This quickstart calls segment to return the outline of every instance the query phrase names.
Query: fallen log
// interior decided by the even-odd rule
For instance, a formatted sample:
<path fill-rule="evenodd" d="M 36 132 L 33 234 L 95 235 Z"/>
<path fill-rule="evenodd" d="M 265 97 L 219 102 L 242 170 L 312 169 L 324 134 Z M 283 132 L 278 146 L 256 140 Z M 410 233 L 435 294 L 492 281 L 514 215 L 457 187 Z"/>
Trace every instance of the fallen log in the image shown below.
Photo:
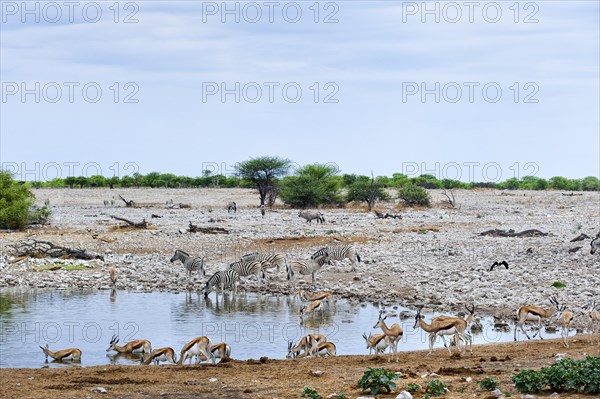
<path fill-rule="evenodd" d="M 582 193 L 578 193 L 576 194 L 572 192 L 570 193 L 560 193 L 564 196 L 568 196 L 571 197 L 576 196 L 580 196 L 584 195 Z"/>
<path fill-rule="evenodd" d="M 398 214 L 380 213 L 382 212 L 375 211 L 375 216 L 376 214 L 377 218 L 387 218 L 402 219 L 402 216 Z"/>
<path fill-rule="evenodd" d="M 229 231 L 221 227 L 200 227 L 196 225 L 192 224 L 191 220 L 190 222 L 187 231 L 191 233 L 196 233 L 198 232 L 208 234 L 229 234 Z"/>
<path fill-rule="evenodd" d="M 585 239 L 587 239 L 591 238 L 584 233 L 583 233 L 569 241 L 572 242 L 574 242 L 581 241 Z"/>
<path fill-rule="evenodd" d="M 103 256 L 90 252 L 85 249 L 75 248 L 70 248 L 55 244 L 49 241 L 31 239 L 27 240 L 21 241 L 11 246 L 15 252 L 15 256 L 20 257 L 26 256 L 29 257 L 42 257 L 65 258 L 70 258 L 88 260 L 92 260 L 97 259 L 104 260 Z"/>
<path fill-rule="evenodd" d="M 148 228 L 148 224 L 145 218 L 140 222 L 134 222 L 127 219 L 112 215 L 110 216 L 116 220 L 117 220 L 125 222 L 129 226 L 136 228 L 142 229 L 146 229 Z"/>
<path fill-rule="evenodd" d="M 522 231 L 517 233 L 513 229 L 507 230 L 494 229 L 486 231 L 479 234 L 481 236 L 506 237 L 532 237 L 547 236 L 548 234 L 536 229 L 531 229 Z"/>

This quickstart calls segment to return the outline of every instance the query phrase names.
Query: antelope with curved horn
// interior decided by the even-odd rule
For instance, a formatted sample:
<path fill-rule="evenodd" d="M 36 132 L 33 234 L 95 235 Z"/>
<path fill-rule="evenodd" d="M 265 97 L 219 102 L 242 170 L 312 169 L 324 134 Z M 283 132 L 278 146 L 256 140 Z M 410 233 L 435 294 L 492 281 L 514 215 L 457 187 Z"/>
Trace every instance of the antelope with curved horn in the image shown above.
<path fill-rule="evenodd" d="M 213 354 L 210 350 L 211 345 L 211 341 L 208 337 L 204 336 L 200 336 L 191 340 L 191 341 L 184 345 L 180 353 L 180 358 L 176 365 L 183 365 L 184 361 L 190 358 L 190 365 L 194 356 L 198 356 L 198 364 L 204 355 L 204 359 L 212 359 L 212 362 L 215 363 L 215 358 Z"/>
<path fill-rule="evenodd" d="M 320 344 L 327 342 L 327 337 L 323 335 L 319 334 L 307 334 L 300 339 L 297 345 L 294 346 L 293 341 L 288 341 L 288 353 L 286 358 L 299 358 L 313 355 L 317 351 Z M 302 351 L 305 353 L 300 353 Z"/>
<path fill-rule="evenodd" d="M 309 313 L 312 313 L 314 317 L 314 315 L 317 311 L 321 314 L 322 314 L 323 308 L 323 304 L 324 303 L 319 300 L 314 300 L 308 304 L 308 306 L 304 305 L 301 307 L 300 311 L 300 315 L 302 318 L 305 314 Z"/>
<path fill-rule="evenodd" d="M 519 329 L 526 335 L 527 339 L 535 338 L 535 336 L 539 334 L 540 339 L 544 339 L 541 335 L 542 324 L 542 320 L 552 318 L 559 307 L 559 305 L 555 297 L 551 297 L 549 300 L 552 306 L 549 308 L 544 308 L 532 305 L 524 306 L 520 307 L 517 311 L 517 322 L 515 323 L 514 336 L 514 341 L 517 341 L 517 329 Z M 527 321 L 538 321 L 538 331 L 530 338 L 524 328 L 524 323 Z"/>
<path fill-rule="evenodd" d="M 433 345 L 437 336 L 441 336 L 447 349 L 451 353 L 450 347 L 446 345 L 444 335 L 458 336 L 457 344 L 460 343 L 461 340 L 469 345 L 472 353 L 472 346 L 470 345 L 472 341 L 470 336 L 466 331 L 468 324 L 472 318 L 474 307 L 470 308 L 472 309 L 467 308 L 470 314 L 465 320 L 459 317 L 443 316 L 439 316 L 433 319 L 430 324 L 426 323 L 421 315 L 421 308 L 417 309 L 417 313 L 415 317 L 415 323 L 413 328 L 421 327 L 425 331 L 429 333 L 429 351 L 428 355 L 432 355 Z M 458 346 L 460 353 L 463 350 Z"/>
<path fill-rule="evenodd" d="M 109 346 L 106 351 L 108 352 L 113 350 L 119 353 L 133 353 L 131 354 L 140 353 L 149 354 L 152 350 L 150 341 L 143 339 L 131 341 L 127 343 L 123 346 L 118 345 L 119 338 L 114 334 L 111 340 Z"/>
<path fill-rule="evenodd" d="M 148 365 L 154 362 L 156 366 L 161 361 L 176 364 L 176 355 L 174 350 L 169 347 L 154 349 L 146 359 L 142 356 L 141 363 L 144 365 Z"/>
<path fill-rule="evenodd" d="M 222 359 L 231 357 L 231 349 L 230 345 L 224 342 L 223 342 L 212 345 L 210 348 L 210 351 L 215 359 L 218 358 L 222 360 Z M 204 361 L 209 360 L 202 354 L 199 355 L 200 361 Z"/>
<path fill-rule="evenodd" d="M 383 354 L 389 346 L 389 340 L 385 334 L 375 334 L 369 333 L 368 338 L 365 332 L 362 335 L 366 342 L 366 349 L 369 349 L 369 354 L 372 354 L 372 351 L 375 350 L 375 354 Z"/>
<path fill-rule="evenodd" d="M 72 348 L 61 350 L 54 352 L 50 350 L 48 344 L 44 347 L 40 346 L 45 355 L 46 362 L 48 362 L 48 357 L 52 357 L 55 361 L 60 362 L 67 361 L 80 362 L 82 353 L 80 349 Z"/>
<path fill-rule="evenodd" d="M 561 333 L 561 337 L 563 341 L 563 345 L 567 348 L 569 348 L 568 339 L 568 335 L 571 324 L 574 318 L 573 312 L 567 309 L 566 305 L 560 305 L 558 308 L 558 323 L 560 327 Z"/>
<path fill-rule="evenodd" d="M 391 349 L 393 353 L 389 360 L 391 363 L 392 357 L 396 357 L 396 361 L 399 361 L 397 354 L 397 346 L 403 334 L 402 328 L 396 323 L 395 323 L 389 328 L 385 322 L 386 316 L 382 318 L 383 311 L 380 311 L 379 318 L 377 322 L 372 328 L 381 328 L 383 332 L 386 336 L 390 343 Z"/>

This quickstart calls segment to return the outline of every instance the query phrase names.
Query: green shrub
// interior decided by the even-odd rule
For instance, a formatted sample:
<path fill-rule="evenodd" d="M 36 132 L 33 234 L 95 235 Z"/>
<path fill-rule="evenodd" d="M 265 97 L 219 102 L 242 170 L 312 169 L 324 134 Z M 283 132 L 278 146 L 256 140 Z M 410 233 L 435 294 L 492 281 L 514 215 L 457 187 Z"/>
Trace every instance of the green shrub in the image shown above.
<path fill-rule="evenodd" d="M 546 385 L 542 373 L 538 371 L 532 370 L 524 370 L 512 376 L 512 380 L 517 390 L 522 393 L 537 393 L 541 391 Z"/>
<path fill-rule="evenodd" d="M 407 185 L 402 187 L 398 190 L 398 194 L 399 198 L 407 204 L 411 205 L 430 206 L 430 197 L 428 192 L 422 187 L 417 186 L 413 185 Z"/>
<path fill-rule="evenodd" d="M 392 381 L 400 378 L 395 373 L 382 368 L 368 368 L 358 382 L 359 387 L 361 387 L 363 391 L 369 390 L 370 394 L 376 395 L 376 394 L 384 392 L 388 393 L 396 389 L 396 384 Z"/>
<path fill-rule="evenodd" d="M 318 394 L 318 392 L 317 391 L 312 389 L 307 386 L 304 386 L 301 396 L 302 397 L 313 399 L 322 399 L 322 396 Z"/>
<path fill-rule="evenodd" d="M 413 394 L 418 391 L 422 388 L 421 385 L 414 383 L 409 383 L 407 387 L 407 391 L 412 394 Z"/>
<path fill-rule="evenodd" d="M 425 393 L 424 397 L 427 398 L 440 396 L 445 394 L 447 389 L 445 384 L 441 381 L 438 379 L 434 379 L 428 383 L 425 389 Z"/>
<path fill-rule="evenodd" d="M 360 202 L 367 201 L 370 196 L 371 192 L 371 179 L 366 176 L 359 176 L 352 184 L 348 186 L 346 196 L 346 202 L 358 201 Z M 376 186 L 375 191 L 377 200 L 389 200 L 390 197 L 380 184 L 376 180 Z"/>
<path fill-rule="evenodd" d="M 19 230 L 25 228 L 28 220 L 29 210 L 32 204 L 32 200 L 33 196 L 29 190 L 28 185 L 21 182 L 14 181 L 10 172 L 0 172 L 0 229 L 14 229 Z"/>
<path fill-rule="evenodd" d="M 38 207 L 34 206 L 30 208 L 27 220 L 27 224 L 37 224 L 46 225 L 49 221 L 51 214 L 51 210 L 46 206 Z"/>
<path fill-rule="evenodd" d="M 498 388 L 498 384 L 495 378 L 485 378 L 478 381 L 480 388 L 488 391 L 492 391 Z"/>
<path fill-rule="evenodd" d="M 555 281 L 551 286 L 555 288 L 565 288 L 566 286 L 567 285 L 560 281 Z"/>
<path fill-rule="evenodd" d="M 341 202 L 341 198 L 339 192 L 343 180 L 337 176 L 337 169 L 328 165 L 313 164 L 307 165 L 297 170 L 294 176 L 288 176 L 282 179 L 280 187 L 280 195 L 282 200 L 293 207 L 314 207 L 323 204 L 337 204 Z"/>

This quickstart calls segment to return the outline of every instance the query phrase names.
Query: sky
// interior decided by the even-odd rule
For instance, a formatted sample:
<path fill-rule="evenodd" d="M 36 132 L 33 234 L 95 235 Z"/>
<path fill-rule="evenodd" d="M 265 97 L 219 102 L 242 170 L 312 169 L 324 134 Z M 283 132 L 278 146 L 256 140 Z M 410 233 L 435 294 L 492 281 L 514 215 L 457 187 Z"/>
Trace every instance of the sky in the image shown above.
<path fill-rule="evenodd" d="M 230 176 L 237 162 L 265 155 L 285 157 L 297 164 L 322 163 L 335 165 L 341 173 L 388 175 L 401 172 L 411 176 L 426 174 L 465 181 L 498 181 L 530 175 L 546 178 L 559 175 L 571 178 L 600 175 L 600 2 L 594 1 L 479 2 L 417 1 L 305 1 L 209 2 L 193 1 L 0 1 L 0 164 L 23 180 L 47 180 L 57 177 L 102 174 L 106 176 L 158 172 L 199 177 L 204 169 Z"/>

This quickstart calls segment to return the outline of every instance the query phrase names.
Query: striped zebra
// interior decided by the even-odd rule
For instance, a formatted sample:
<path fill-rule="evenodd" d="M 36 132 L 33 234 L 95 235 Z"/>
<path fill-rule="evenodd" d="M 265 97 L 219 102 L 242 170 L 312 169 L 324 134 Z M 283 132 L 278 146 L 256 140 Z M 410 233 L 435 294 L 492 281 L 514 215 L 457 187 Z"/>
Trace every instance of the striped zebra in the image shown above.
<path fill-rule="evenodd" d="M 268 268 L 276 267 L 278 272 L 283 265 L 287 268 L 287 261 L 284 255 L 280 253 L 276 253 L 269 255 L 265 254 L 261 254 L 257 252 L 246 254 L 241 257 L 241 261 L 265 261 L 269 263 Z"/>
<path fill-rule="evenodd" d="M 230 264 L 228 269 L 234 270 L 238 273 L 240 277 L 245 277 L 255 275 L 258 281 L 260 278 L 265 279 L 265 274 L 263 269 L 268 263 L 265 261 L 252 261 L 248 262 L 244 261 L 238 261 Z"/>
<path fill-rule="evenodd" d="M 336 260 L 341 261 L 347 258 L 351 261 L 352 267 L 352 271 L 356 271 L 356 263 L 361 262 L 360 256 L 353 245 L 346 245 L 342 246 L 330 247 L 331 246 L 324 247 L 316 251 L 311 257 L 311 259 L 315 259 L 322 256 L 328 256 L 330 260 Z"/>
<path fill-rule="evenodd" d="M 180 250 L 176 250 L 170 261 L 173 262 L 179 259 L 183 264 L 187 272 L 189 278 L 191 279 L 192 273 L 193 271 L 197 271 L 203 276 L 205 276 L 204 262 L 204 258 L 198 257 L 193 257 L 184 251 Z"/>
<path fill-rule="evenodd" d="M 593 255 L 597 252 L 600 247 L 600 231 L 599 231 L 595 238 L 592 240 L 590 244 L 591 246 L 590 254 Z"/>
<path fill-rule="evenodd" d="M 214 289 L 220 288 L 222 293 L 225 288 L 229 288 L 231 287 L 235 295 L 237 290 L 237 286 L 236 284 L 239 280 L 240 276 L 235 270 L 230 269 L 222 271 L 219 271 L 215 273 L 209 278 L 204 287 L 202 291 L 205 297 L 208 297 L 208 294 Z"/>
<path fill-rule="evenodd" d="M 325 263 L 330 264 L 330 259 L 326 256 L 322 256 L 315 259 L 305 260 L 300 260 L 292 261 L 287 268 L 287 279 L 292 280 L 295 274 L 306 275 L 312 275 L 312 283 L 315 284 L 315 274 Z"/>

